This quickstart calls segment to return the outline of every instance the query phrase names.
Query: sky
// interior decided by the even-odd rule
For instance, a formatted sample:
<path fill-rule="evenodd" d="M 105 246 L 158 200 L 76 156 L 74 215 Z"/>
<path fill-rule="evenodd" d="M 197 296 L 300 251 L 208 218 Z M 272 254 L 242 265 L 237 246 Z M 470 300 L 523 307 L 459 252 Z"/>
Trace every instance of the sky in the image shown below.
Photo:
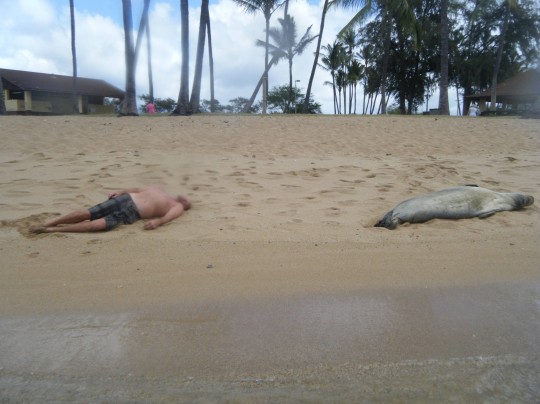
<path fill-rule="evenodd" d="M 0 67 L 4 68 L 67 75 L 72 75 L 72 62 L 69 0 L 0 0 L 3 21 L 0 25 Z M 236 97 L 250 97 L 264 69 L 264 49 L 255 45 L 257 39 L 264 39 L 265 20 L 261 13 L 247 14 L 231 0 L 210 0 L 210 11 L 215 81 L 215 97 L 223 106 Z M 121 0 L 75 0 L 75 14 L 78 76 L 105 80 L 121 89 L 125 89 L 125 68 L 124 37 Z M 180 69 L 182 58 L 180 46 L 180 21 L 179 0 L 151 0 L 149 13 L 152 51 L 151 57 L 155 98 L 177 99 L 180 85 Z M 314 35 L 318 34 L 323 0 L 290 0 L 289 13 L 295 18 L 299 39 L 309 26 Z M 300 90 L 305 93 L 311 71 L 316 44 L 315 39 L 302 54 L 295 57 L 293 63 L 293 79 Z M 333 113 L 332 87 L 324 83 L 331 81 L 330 73 L 318 67 L 313 84 L 312 93 L 316 102 L 322 104 L 322 113 Z M 353 10 L 331 9 L 327 14 L 322 46 L 334 42 L 339 31 L 353 16 Z M 192 83 L 199 25 L 200 1 L 191 0 L 189 12 L 190 26 L 190 91 Z M 137 96 L 149 93 L 146 45 L 143 41 L 136 72 Z M 269 72 L 269 87 L 288 84 L 288 63 L 282 61 Z M 210 87 L 206 52 L 203 70 L 201 99 L 210 99 Z M 141 15 L 144 0 L 132 0 L 134 33 L 135 38 Z M 277 26 L 277 17 L 282 18 L 282 11 L 277 11 L 271 19 L 271 26 Z M 438 100 L 434 95 L 429 106 L 435 108 Z"/>

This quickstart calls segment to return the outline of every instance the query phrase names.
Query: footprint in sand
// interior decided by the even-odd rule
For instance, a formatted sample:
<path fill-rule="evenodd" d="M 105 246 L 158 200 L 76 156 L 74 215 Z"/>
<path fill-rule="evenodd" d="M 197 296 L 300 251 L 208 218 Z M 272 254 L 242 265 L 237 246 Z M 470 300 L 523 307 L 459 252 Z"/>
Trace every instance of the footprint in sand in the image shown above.
<path fill-rule="evenodd" d="M 324 209 L 326 217 L 327 216 L 338 216 L 342 214 L 342 210 L 337 207 L 332 207 Z"/>
<path fill-rule="evenodd" d="M 381 192 L 386 192 L 390 191 L 393 187 L 393 185 L 380 185 L 375 187 Z"/>

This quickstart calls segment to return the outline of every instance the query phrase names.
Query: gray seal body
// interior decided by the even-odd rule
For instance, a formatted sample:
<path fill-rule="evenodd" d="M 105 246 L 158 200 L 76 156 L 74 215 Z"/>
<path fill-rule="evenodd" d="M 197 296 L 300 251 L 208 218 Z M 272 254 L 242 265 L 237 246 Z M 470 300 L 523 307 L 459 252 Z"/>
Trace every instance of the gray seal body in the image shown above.
<path fill-rule="evenodd" d="M 381 220 L 376 223 L 374 227 L 384 227 L 388 229 L 395 229 L 399 224 L 407 222 L 412 223 L 422 223 L 434 219 L 459 219 L 479 217 L 484 218 L 501 211 L 519 210 L 534 203 L 534 197 L 519 193 L 505 193 L 492 191 L 485 188 L 473 186 L 459 186 L 445 189 L 403 201 L 385 215 Z"/>

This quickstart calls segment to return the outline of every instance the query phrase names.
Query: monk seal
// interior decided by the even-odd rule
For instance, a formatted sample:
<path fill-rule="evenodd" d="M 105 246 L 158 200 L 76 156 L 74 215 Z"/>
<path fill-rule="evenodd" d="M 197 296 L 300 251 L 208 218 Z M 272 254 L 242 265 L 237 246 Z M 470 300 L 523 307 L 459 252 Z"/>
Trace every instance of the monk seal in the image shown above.
<path fill-rule="evenodd" d="M 422 223 L 434 219 L 458 219 L 478 217 L 484 218 L 501 211 L 519 210 L 534 203 L 533 196 L 516 193 L 508 193 L 496 192 L 485 188 L 473 186 L 458 186 L 445 189 L 403 201 L 385 215 L 374 227 L 384 227 L 388 229 L 394 229 L 400 224 L 405 222 L 414 223 Z"/>

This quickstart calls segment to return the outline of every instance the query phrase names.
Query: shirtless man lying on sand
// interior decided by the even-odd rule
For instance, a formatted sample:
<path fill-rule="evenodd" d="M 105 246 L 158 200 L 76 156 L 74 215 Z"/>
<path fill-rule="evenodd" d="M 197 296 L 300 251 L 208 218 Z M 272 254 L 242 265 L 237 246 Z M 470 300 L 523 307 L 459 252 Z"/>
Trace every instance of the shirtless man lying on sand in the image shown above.
<path fill-rule="evenodd" d="M 141 188 L 132 188 L 110 193 L 108 200 L 88 209 L 81 209 L 55 219 L 31 230 L 35 233 L 70 232 L 89 232 L 110 230 L 121 224 L 130 224 L 141 219 L 149 219 L 144 225 L 144 229 L 149 230 L 154 229 L 179 217 L 183 212 L 191 207 L 191 201 L 183 196 L 172 196 L 160 188 L 153 186 Z"/>

